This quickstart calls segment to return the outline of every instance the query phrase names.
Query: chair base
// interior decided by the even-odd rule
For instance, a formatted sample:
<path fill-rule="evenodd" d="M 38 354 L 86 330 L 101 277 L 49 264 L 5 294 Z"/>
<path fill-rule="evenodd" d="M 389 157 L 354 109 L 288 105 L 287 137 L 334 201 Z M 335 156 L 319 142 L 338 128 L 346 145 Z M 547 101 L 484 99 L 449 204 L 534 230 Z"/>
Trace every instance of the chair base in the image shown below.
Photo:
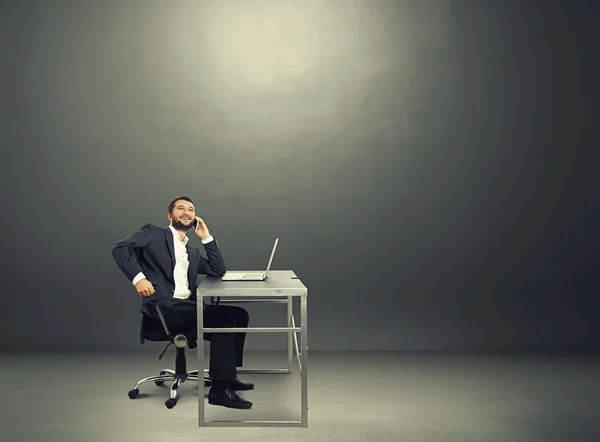
<path fill-rule="evenodd" d="M 158 386 L 162 386 L 167 381 L 173 381 L 170 387 L 170 397 L 164 404 L 169 408 L 173 408 L 176 404 L 179 398 L 179 394 L 178 392 L 180 385 L 187 381 L 199 381 L 198 370 L 188 372 L 184 375 L 177 374 L 174 370 L 168 369 L 163 369 L 158 376 L 152 376 L 142 379 L 136 383 L 132 390 L 128 392 L 129 399 L 135 399 L 139 393 L 139 386 L 146 382 L 153 382 Z M 204 378 L 204 386 L 207 387 L 212 385 L 212 380 L 206 376 Z"/>
<path fill-rule="evenodd" d="M 135 399 L 139 393 L 139 386 L 146 382 L 154 382 L 157 386 L 161 386 L 167 381 L 173 381 L 170 388 L 170 397 L 164 404 L 169 408 L 173 408 L 176 404 L 179 398 L 178 392 L 180 385 L 188 380 L 197 382 L 199 379 L 199 370 L 186 371 L 185 348 L 177 348 L 176 363 L 176 370 L 168 369 L 163 369 L 158 376 L 152 376 L 144 378 L 137 382 L 132 389 L 128 393 L 129 399 Z M 204 375 L 204 387 L 212 385 L 212 380 L 208 377 Z"/>

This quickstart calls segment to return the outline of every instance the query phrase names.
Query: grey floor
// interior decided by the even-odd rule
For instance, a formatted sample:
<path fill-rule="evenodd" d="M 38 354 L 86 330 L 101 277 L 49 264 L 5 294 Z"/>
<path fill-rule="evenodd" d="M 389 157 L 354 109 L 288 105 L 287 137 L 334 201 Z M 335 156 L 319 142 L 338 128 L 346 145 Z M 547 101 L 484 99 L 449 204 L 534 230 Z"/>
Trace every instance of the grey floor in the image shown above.
<path fill-rule="evenodd" d="M 501 441 L 556 442 L 600 441 L 600 355 L 518 355 L 407 353 L 309 353 L 309 428 L 198 428 L 197 423 L 197 383 L 183 384 L 180 402 L 171 411 L 163 405 L 169 394 L 167 388 L 145 383 L 139 397 L 131 401 L 126 394 L 136 381 L 173 365 L 174 351 L 170 350 L 161 362 L 156 358 L 161 349 L 153 353 L 112 354 L 3 354 L 0 358 L 0 375 L 3 399 L 0 406 L 0 441 L 146 441 L 348 441 L 497 442 Z M 253 410 L 241 411 L 207 405 L 207 419 L 273 419 L 300 420 L 300 389 L 298 370 L 293 375 L 259 374 L 239 376 L 256 384 L 257 389 L 242 395 L 254 402 Z M 247 353 L 247 368 L 280 368 L 285 366 L 285 355 L 281 353 Z M 189 353 L 189 369 L 197 362 L 196 353 Z"/>

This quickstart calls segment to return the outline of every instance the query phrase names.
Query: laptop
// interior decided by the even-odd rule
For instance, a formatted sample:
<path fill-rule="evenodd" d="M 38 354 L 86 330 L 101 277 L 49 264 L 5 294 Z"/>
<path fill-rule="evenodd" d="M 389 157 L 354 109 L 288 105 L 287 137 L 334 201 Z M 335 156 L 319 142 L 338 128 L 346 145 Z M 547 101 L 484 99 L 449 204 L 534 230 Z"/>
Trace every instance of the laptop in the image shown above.
<path fill-rule="evenodd" d="M 222 281 L 264 281 L 267 277 L 278 243 L 278 238 L 276 238 L 268 264 L 265 272 L 243 272 L 239 271 L 227 272 L 222 276 Z"/>

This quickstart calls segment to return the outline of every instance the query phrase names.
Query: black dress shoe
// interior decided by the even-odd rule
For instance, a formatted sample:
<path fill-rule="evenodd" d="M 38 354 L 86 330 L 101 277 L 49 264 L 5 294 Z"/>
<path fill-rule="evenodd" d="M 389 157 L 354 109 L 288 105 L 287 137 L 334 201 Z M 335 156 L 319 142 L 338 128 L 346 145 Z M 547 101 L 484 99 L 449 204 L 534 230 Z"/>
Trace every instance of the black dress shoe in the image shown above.
<path fill-rule="evenodd" d="M 243 399 L 231 388 L 226 388 L 225 390 L 217 391 L 216 392 L 212 387 L 208 394 L 208 403 L 214 405 L 219 405 L 230 408 L 243 409 L 247 409 L 251 408 L 252 404 L 251 402 Z"/>
<path fill-rule="evenodd" d="M 252 383 L 247 383 L 241 382 L 237 377 L 232 381 L 228 381 L 228 386 L 234 390 L 242 391 L 245 390 L 250 390 L 254 389 L 254 384 Z"/>

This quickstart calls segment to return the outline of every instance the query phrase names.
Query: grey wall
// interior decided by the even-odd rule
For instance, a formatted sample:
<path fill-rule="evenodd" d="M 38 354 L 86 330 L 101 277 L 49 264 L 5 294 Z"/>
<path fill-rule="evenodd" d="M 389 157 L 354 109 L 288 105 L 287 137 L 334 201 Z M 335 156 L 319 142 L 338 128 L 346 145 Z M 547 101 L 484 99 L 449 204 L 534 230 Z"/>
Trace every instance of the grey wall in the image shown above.
<path fill-rule="evenodd" d="M 51 1 L 2 2 L 3 232 L 3 315 L 0 338 L 1 350 L 139 350 L 139 297 L 111 259 L 111 245 L 148 222 L 167 226 L 167 203 L 180 194 L 190 195 L 222 248 L 230 269 L 264 267 L 274 237 L 281 238 L 273 268 L 294 270 L 309 288 L 309 334 L 311 350 L 599 350 L 600 336 L 597 265 L 599 188 L 592 148 L 597 148 L 598 69 L 594 64 L 599 50 L 592 28 L 598 9 L 594 2 L 480 1 L 153 1 Z M 251 307 L 252 324 L 277 324 L 283 309 Z M 251 335 L 248 349 L 284 348 L 285 336 Z"/>

